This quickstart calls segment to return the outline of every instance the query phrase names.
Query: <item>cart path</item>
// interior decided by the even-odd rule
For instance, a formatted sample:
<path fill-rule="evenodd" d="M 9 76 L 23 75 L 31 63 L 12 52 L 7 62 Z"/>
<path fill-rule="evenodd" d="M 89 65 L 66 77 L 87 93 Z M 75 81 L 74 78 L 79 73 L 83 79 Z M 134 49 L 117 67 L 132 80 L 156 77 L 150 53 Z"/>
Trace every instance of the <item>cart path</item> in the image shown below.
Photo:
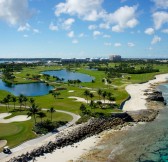
<path fill-rule="evenodd" d="M 27 141 L 14 148 L 11 149 L 12 153 L 19 152 L 19 151 L 27 148 L 34 145 L 34 146 L 39 144 L 40 143 L 44 141 L 47 141 L 47 139 L 51 139 L 52 137 L 54 138 L 57 133 L 56 132 L 52 133 L 52 132 L 45 135 L 43 135 L 34 139 Z M 78 115 L 74 114 L 74 113 L 62 110 L 56 110 L 56 112 L 64 113 L 72 116 L 73 118 L 72 120 L 65 125 L 60 127 L 57 129 L 58 131 L 59 132 L 65 129 L 66 128 L 71 126 L 75 124 L 75 122 L 81 117 Z M 3 153 L 4 152 L 0 153 L 0 160 L 8 156 L 9 155 L 5 154 Z M 49 109 L 45 108 L 42 108 L 42 110 L 46 111 Z M 0 104 L 0 106 L 5 106 L 7 105 Z M 8 106 L 12 106 L 14 105 L 10 105 Z M 19 107 L 21 106 L 17 106 L 15 107 Z M 30 107 L 25 107 L 28 108 Z"/>

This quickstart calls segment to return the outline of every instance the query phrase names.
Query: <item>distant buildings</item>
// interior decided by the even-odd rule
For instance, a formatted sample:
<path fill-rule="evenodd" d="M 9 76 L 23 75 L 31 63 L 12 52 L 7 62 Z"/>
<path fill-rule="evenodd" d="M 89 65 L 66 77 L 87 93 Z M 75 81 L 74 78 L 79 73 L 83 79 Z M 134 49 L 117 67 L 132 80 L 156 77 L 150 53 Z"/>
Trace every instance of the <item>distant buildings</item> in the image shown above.
<path fill-rule="evenodd" d="M 121 61 L 121 56 L 119 55 L 110 55 L 109 58 L 110 61 Z"/>

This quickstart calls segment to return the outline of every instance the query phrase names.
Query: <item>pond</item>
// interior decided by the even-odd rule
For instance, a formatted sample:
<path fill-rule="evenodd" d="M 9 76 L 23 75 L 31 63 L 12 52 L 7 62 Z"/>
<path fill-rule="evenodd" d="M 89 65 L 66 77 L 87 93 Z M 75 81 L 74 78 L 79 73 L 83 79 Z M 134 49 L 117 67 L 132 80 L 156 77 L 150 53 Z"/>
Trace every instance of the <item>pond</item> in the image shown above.
<path fill-rule="evenodd" d="M 40 96 L 48 94 L 50 90 L 54 89 L 53 88 L 52 86 L 48 86 L 44 83 L 34 83 L 24 84 L 20 84 L 9 86 L 4 82 L 0 79 L 0 90 L 4 90 L 9 92 L 16 96 L 20 96 L 18 95 L 22 94 L 26 96 Z"/>
<path fill-rule="evenodd" d="M 89 76 L 89 75 L 76 72 L 69 71 L 65 70 L 56 70 L 52 71 L 46 71 L 41 73 L 43 74 L 47 74 L 51 76 L 55 76 L 61 79 L 64 78 L 62 79 L 66 82 L 69 80 L 78 80 L 78 79 L 82 82 L 92 82 L 93 79 L 94 81 L 94 77 Z"/>

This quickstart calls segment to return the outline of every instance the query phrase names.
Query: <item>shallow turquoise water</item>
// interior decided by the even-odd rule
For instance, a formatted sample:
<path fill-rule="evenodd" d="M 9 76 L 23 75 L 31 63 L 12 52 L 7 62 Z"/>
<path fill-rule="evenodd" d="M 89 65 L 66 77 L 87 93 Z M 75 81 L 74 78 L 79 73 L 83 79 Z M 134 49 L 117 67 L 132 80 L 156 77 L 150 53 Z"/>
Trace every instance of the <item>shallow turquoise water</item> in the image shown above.
<path fill-rule="evenodd" d="M 149 130 L 151 130 L 151 133 L 155 134 L 156 139 L 152 140 L 152 141 L 149 146 L 145 148 L 147 150 L 141 154 L 137 161 L 142 162 L 168 162 L 168 106 L 166 106 L 162 111 L 158 118 L 153 122 L 150 124 L 147 125 L 150 126 L 146 128 Z M 158 87 L 162 92 L 164 97 L 168 104 L 168 84 L 164 84 Z M 149 140 L 150 142 L 150 139 Z"/>

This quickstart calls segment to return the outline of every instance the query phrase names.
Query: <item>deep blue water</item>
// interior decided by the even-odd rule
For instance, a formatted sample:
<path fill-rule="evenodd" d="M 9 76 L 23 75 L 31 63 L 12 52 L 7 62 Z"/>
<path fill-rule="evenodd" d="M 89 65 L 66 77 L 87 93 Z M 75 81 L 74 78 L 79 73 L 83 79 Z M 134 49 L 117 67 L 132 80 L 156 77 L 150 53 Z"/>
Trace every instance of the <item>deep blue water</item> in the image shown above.
<path fill-rule="evenodd" d="M 20 96 L 18 95 L 22 94 L 26 96 L 40 96 L 48 94 L 50 90 L 54 89 L 53 88 L 52 86 L 46 86 L 46 84 L 44 83 L 34 83 L 24 84 L 20 84 L 9 86 L 4 82 L 0 79 L 0 90 L 4 90 L 9 92 L 16 96 Z"/>
<path fill-rule="evenodd" d="M 51 76 L 56 76 L 60 78 L 61 79 L 63 78 L 65 82 L 69 80 L 76 80 L 78 79 L 82 82 L 92 82 L 90 81 L 94 80 L 94 78 L 86 74 L 79 73 L 77 72 L 73 72 L 65 70 L 57 70 L 53 71 L 46 71 L 41 73 L 46 74 L 47 74 Z"/>

